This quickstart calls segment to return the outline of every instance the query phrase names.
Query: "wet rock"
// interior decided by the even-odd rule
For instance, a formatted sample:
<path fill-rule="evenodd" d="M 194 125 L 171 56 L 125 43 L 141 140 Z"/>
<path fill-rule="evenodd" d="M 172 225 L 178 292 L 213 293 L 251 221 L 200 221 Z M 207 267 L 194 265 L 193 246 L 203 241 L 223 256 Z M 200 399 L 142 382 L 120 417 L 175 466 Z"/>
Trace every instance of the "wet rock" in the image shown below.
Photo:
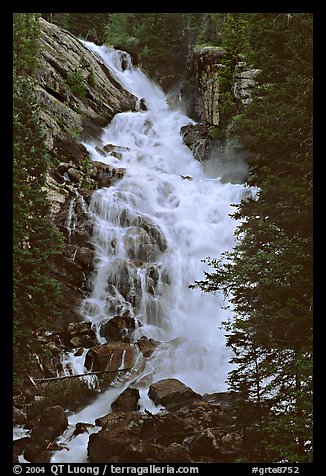
<path fill-rule="evenodd" d="M 130 261 L 121 259 L 117 259 L 115 269 L 108 277 L 108 288 L 107 290 L 110 294 L 110 290 L 111 282 L 117 288 L 119 292 L 125 299 L 128 302 L 136 309 L 137 309 L 140 303 L 141 297 L 141 280 L 138 272 L 138 268 Z"/>
<path fill-rule="evenodd" d="M 58 374 L 62 369 L 62 364 L 60 360 L 59 354 L 57 354 L 51 357 L 52 358 L 43 359 L 41 366 L 42 366 L 43 374 L 44 377 L 56 377 Z"/>
<path fill-rule="evenodd" d="M 16 425 L 24 425 L 26 422 L 27 418 L 27 414 L 14 406 L 13 409 L 13 424 Z"/>
<path fill-rule="evenodd" d="M 201 396 L 193 391 L 192 389 L 176 379 L 164 379 L 151 385 L 150 385 L 148 393 L 149 396 L 156 405 L 160 405 L 164 406 L 167 410 L 175 410 L 180 408 L 196 400 L 201 400 Z"/>
<path fill-rule="evenodd" d="M 111 174 L 103 173 L 99 175 L 98 180 L 98 187 L 100 188 L 109 187 L 111 184 L 112 175 Z"/>
<path fill-rule="evenodd" d="M 19 450 L 19 454 L 23 453 L 23 452 L 27 446 L 28 445 L 31 443 L 31 438 L 29 437 L 24 437 L 16 440 L 14 440 L 14 444 L 17 449 Z"/>
<path fill-rule="evenodd" d="M 138 402 L 140 397 L 139 390 L 137 389 L 132 388 L 128 387 L 125 391 L 121 393 L 119 397 L 112 403 L 111 408 L 112 406 L 112 411 L 137 411 L 139 408 Z"/>
<path fill-rule="evenodd" d="M 134 260 L 139 260 L 143 262 L 148 262 L 155 261 L 158 257 L 161 252 L 160 246 L 155 237 L 149 235 L 146 230 L 138 227 L 130 227 L 127 231 L 124 237 L 124 242 L 125 248 L 129 257 Z"/>
<path fill-rule="evenodd" d="M 70 179 L 71 180 L 76 183 L 78 184 L 81 180 L 82 178 L 82 174 L 75 169 L 73 168 L 68 168 L 67 172 Z"/>
<path fill-rule="evenodd" d="M 131 344 L 119 342 L 120 343 L 114 343 L 95 346 L 88 351 L 85 361 L 85 367 L 90 371 L 110 371 L 114 372 L 120 370 L 128 370 L 132 368 L 136 360 L 136 356 L 135 347 Z"/>
<path fill-rule="evenodd" d="M 126 168 L 115 168 L 114 171 L 114 176 L 117 178 L 123 178 L 126 172 Z"/>
<path fill-rule="evenodd" d="M 88 321 L 83 321 L 81 322 L 75 322 L 71 323 L 67 326 L 66 331 L 71 337 L 79 335 L 87 335 L 91 336 L 91 337 L 95 335 L 95 333 L 92 328 L 92 323 Z"/>
<path fill-rule="evenodd" d="M 144 357 L 150 357 L 160 343 L 160 342 L 154 340 L 150 338 L 149 340 L 146 336 L 143 336 L 136 342 L 140 349 Z"/>
<path fill-rule="evenodd" d="M 162 253 L 163 252 L 167 249 L 167 243 L 165 238 L 159 226 L 148 218 L 143 216 L 137 216 L 137 217 L 134 222 L 133 225 L 138 226 L 144 229 L 152 239 L 155 244 L 155 241 L 157 245 Z"/>
<path fill-rule="evenodd" d="M 73 436 L 76 436 L 83 433 L 88 432 L 90 428 L 94 428 L 96 426 L 88 423 L 78 422 L 75 427 L 75 429 L 73 433 Z"/>
<path fill-rule="evenodd" d="M 135 328 L 139 326 L 139 322 L 132 317 L 127 315 L 128 316 L 116 316 L 112 318 L 101 326 L 100 334 L 110 342 L 119 341 L 130 342 L 130 337 L 133 332 Z"/>
<path fill-rule="evenodd" d="M 95 337 L 91 338 L 91 337 L 87 335 L 83 336 L 82 335 L 80 336 L 71 337 L 70 342 L 73 348 L 83 347 L 85 348 L 89 348 L 93 347 L 96 343 L 96 339 Z"/>
<path fill-rule="evenodd" d="M 189 125 L 182 126 L 180 130 L 181 135 L 185 144 L 193 153 L 195 159 L 201 162 L 206 160 L 210 158 L 213 143 L 211 134 L 210 129 L 208 126 L 201 124 L 187 124 Z"/>
<path fill-rule="evenodd" d="M 137 111 L 147 111 L 147 107 L 145 98 L 140 98 L 137 103 L 136 105 Z"/>

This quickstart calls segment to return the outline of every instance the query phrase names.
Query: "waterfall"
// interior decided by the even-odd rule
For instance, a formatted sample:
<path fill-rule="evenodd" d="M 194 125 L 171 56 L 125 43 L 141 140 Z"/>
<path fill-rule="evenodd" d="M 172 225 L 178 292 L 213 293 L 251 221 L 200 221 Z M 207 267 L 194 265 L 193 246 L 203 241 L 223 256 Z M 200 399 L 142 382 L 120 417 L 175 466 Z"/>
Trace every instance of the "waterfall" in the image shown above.
<path fill-rule="evenodd" d="M 208 266 L 201 261 L 209 256 L 216 257 L 233 246 L 235 222 L 229 215 L 233 210 L 230 204 L 239 202 L 244 194 L 244 185 L 238 184 L 222 183 L 220 179 L 206 176 L 200 163 L 194 159 L 189 149 L 185 146 L 179 133 L 181 126 L 194 122 L 180 111 L 170 109 L 165 95 L 159 86 L 153 83 L 139 68 L 133 67 L 130 56 L 124 52 L 84 42 L 85 46 L 101 57 L 115 79 L 125 88 L 145 103 L 147 107 L 137 112 L 128 112 L 117 114 L 97 142 L 85 144 L 93 159 L 123 170 L 124 176 L 111 186 L 97 190 L 93 195 L 89 210 L 93 220 L 93 243 L 95 250 L 95 268 L 90 296 L 82 302 L 81 312 L 85 320 L 91 321 L 97 333 L 99 343 L 106 343 L 102 329 L 113 317 L 126 315 L 134 318 L 137 324 L 132 336 L 134 342 L 143 335 L 161 342 L 140 372 L 118 380 L 83 410 L 69 417 L 70 426 L 82 421 L 94 424 L 95 419 L 108 413 L 112 403 L 130 383 L 141 391 L 141 409 L 155 410 L 146 393 L 150 384 L 164 378 L 177 378 L 198 393 L 225 391 L 230 356 L 220 324 L 228 317 L 221 307 L 223 297 L 219 295 L 203 295 L 200 290 L 189 289 L 189 285 L 202 278 Z M 69 439 L 74 428 L 70 427 L 60 438 L 69 448 L 53 454 L 51 462 L 87 462 L 87 449 L 88 433 Z"/>

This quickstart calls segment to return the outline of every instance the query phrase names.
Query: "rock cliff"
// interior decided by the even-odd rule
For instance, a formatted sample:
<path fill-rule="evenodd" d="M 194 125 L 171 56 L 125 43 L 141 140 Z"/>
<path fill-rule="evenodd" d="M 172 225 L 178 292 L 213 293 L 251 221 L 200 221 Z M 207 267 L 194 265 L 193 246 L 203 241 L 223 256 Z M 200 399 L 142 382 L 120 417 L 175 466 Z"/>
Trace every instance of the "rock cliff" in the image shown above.
<path fill-rule="evenodd" d="M 72 321 L 79 319 L 78 306 L 88 292 L 88 277 L 92 270 L 93 250 L 89 240 L 92 230 L 86 205 L 95 189 L 108 185 L 123 175 L 123 171 L 111 168 L 101 163 L 90 163 L 88 152 L 81 141 L 98 136 L 103 128 L 117 113 L 136 109 L 136 99 L 132 94 L 122 88 L 112 76 L 100 57 L 90 51 L 76 38 L 69 32 L 40 18 L 41 32 L 38 66 L 35 76 L 37 93 L 40 107 L 39 112 L 51 161 L 51 165 L 46 181 L 46 189 L 52 208 L 52 218 L 65 236 L 65 249 L 59 258 L 55 276 L 61 283 L 63 295 L 61 306 L 61 318 L 53 324 L 63 327 Z"/>
<path fill-rule="evenodd" d="M 195 159 L 201 161 L 206 160 L 211 157 L 212 149 L 214 146 L 214 129 L 221 128 L 220 113 L 223 103 L 223 96 L 220 92 L 221 74 L 226 67 L 222 62 L 226 52 L 223 48 L 215 46 L 208 46 L 199 48 L 195 47 L 190 57 L 188 73 L 188 78 L 183 89 L 184 96 L 193 96 L 194 98 L 191 104 L 191 110 L 187 112 L 200 122 L 200 124 L 184 126 L 181 130 L 181 134 L 186 145 L 192 150 Z M 239 60 L 234 69 L 232 75 L 231 93 L 239 111 L 249 105 L 252 99 L 253 89 L 256 83 L 256 78 L 261 70 L 251 68 L 243 61 Z M 228 125 L 222 123 L 222 128 L 226 130 Z"/>

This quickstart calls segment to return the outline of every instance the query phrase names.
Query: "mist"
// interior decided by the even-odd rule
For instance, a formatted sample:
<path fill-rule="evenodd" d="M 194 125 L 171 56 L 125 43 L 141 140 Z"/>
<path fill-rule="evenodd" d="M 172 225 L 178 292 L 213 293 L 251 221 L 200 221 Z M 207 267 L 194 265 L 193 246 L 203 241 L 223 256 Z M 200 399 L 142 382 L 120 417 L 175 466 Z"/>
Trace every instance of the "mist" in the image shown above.
<path fill-rule="evenodd" d="M 227 141 L 225 144 L 213 147 L 209 159 L 202 162 L 203 167 L 205 174 L 212 178 L 221 178 L 221 183 L 243 183 L 247 180 L 248 174 L 248 167 L 245 160 L 248 154 L 246 152 L 242 151 L 235 147 L 234 143 Z"/>

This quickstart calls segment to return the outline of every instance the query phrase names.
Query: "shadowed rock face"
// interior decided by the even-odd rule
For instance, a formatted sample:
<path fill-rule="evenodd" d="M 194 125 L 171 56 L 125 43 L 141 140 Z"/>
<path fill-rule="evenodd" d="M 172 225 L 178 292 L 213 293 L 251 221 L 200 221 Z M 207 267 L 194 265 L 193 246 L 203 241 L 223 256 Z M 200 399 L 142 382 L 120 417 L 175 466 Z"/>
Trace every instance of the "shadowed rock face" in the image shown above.
<path fill-rule="evenodd" d="M 171 403 L 177 404 L 180 395 L 190 394 L 195 400 L 184 401 L 182 408 L 162 411 L 154 416 L 151 412 L 140 413 L 133 411 L 137 403 L 138 395 L 136 390 L 129 388 L 123 392 L 112 406 L 121 400 L 121 404 L 111 413 L 96 420 L 96 425 L 103 427 L 98 433 L 90 435 L 88 447 L 88 455 L 92 463 L 112 462 L 119 463 L 150 463 L 154 462 L 171 463 L 204 462 L 234 462 L 241 454 L 242 449 L 241 436 L 241 431 L 235 424 L 234 410 L 229 406 L 223 406 L 226 399 L 232 406 L 232 399 L 230 394 L 220 394 L 206 395 L 206 402 L 188 387 L 176 379 L 166 379 L 152 385 L 152 397 L 156 399 L 153 389 L 156 385 L 156 396 L 160 395 L 161 399 L 169 398 Z"/>

